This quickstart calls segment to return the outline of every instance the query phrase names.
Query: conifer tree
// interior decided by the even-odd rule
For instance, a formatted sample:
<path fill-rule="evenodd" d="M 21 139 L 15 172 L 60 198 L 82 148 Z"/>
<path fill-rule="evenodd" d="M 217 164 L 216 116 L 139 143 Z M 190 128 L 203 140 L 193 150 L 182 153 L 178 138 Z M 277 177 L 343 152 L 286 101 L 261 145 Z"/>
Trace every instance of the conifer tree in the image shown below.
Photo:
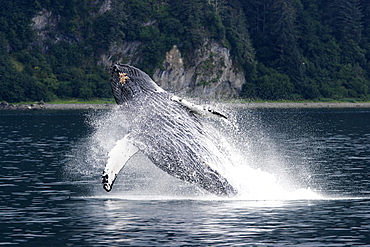
<path fill-rule="evenodd" d="M 296 20 L 299 4 L 294 0 L 275 0 L 271 6 L 271 31 L 272 37 L 274 41 L 277 54 L 277 60 L 276 62 L 283 72 L 287 73 L 294 81 L 300 81 L 299 67 L 301 63 L 300 52 L 298 46 L 297 40 L 298 36 Z"/>
<path fill-rule="evenodd" d="M 331 27 L 335 36 L 338 40 L 343 41 L 351 39 L 357 41 L 361 39 L 363 27 L 362 20 L 363 15 L 361 10 L 360 1 L 358 0 L 331 0 L 329 3 L 327 15 L 329 24 Z"/>

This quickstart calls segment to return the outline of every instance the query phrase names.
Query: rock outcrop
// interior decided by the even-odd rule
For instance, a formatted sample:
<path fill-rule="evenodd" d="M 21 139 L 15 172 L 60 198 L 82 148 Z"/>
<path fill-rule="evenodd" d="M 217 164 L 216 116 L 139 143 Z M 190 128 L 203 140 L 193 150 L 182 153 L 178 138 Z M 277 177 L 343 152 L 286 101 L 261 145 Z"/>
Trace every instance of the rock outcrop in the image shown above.
<path fill-rule="evenodd" d="M 196 60 L 193 66 L 186 66 L 179 50 L 176 45 L 166 54 L 166 58 L 163 65 L 164 69 L 157 69 L 152 78 L 162 87 L 167 90 L 178 93 L 183 93 L 194 96 L 202 96 L 216 98 L 227 98 L 239 96 L 242 86 L 245 82 L 244 72 L 237 69 L 233 65 L 230 55 L 230 51 L 213 40 L 207 40 L 201 48 L 195 52 L 195 56 Z"/>
<path fill-rule="evenodd" d="M 36 32 L 37 36 L 35 40 L 35 43 L 45 48 L 43 45 L 49 36 L 49 34 L 50 30 L 55 29 L 57 25 L 57 19 L 52 16 L 52 12 L 45 9 L 44 9 L 38 13 L 33 19 L 32 17 L 32 27 Z"/>
<path fill-rule="evenodd" d="M 46 9 L 42 9 L 37 15 L 32 18 L 32 25 L 31 23 L 32 28 L 37 34 L 32 44 L 37 46 L 42 47 L 43 52 L 46 52 L 49 48 L 50 44 L 47 42 L 56 43 L 63 41 L 69 43 L 76 43 L 80 41 L 80 38 L 75 36 L 71 35 L 62 34 L 59 30 L 58 26 L 60 22 L 61 17 Z"/>

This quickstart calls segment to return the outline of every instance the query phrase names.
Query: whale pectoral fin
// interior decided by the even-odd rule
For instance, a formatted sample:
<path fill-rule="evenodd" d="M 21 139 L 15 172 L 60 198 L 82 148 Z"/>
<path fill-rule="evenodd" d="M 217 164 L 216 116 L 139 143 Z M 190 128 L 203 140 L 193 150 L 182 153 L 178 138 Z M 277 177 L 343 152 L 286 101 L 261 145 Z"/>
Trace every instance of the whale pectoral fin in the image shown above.
<path fill-rule="evenodd" d="M 131 157 L 136 154 L 139 150 L 132 142 L 127 134 L 123 139 L 117 141 L 115 146 L 113 148 L 109 153 L 109 158 L 106 165 L 102 175 L 102 183 L 103 187 L 107 192 L 111 191 L 112 187 L 117 175 Z"/>
<path fill-rule="evenodd" d="M 221 113 L 214 110 L 209 106 L 202 106 L 194 104 L 179 97 L 175 96 L 174 96 L 170 99 L 186 107 L 191 111 L 199 115 L 203 116 L 214 117 L 218 117 L 222 118 L 227 119 L 227 117 Z"/>

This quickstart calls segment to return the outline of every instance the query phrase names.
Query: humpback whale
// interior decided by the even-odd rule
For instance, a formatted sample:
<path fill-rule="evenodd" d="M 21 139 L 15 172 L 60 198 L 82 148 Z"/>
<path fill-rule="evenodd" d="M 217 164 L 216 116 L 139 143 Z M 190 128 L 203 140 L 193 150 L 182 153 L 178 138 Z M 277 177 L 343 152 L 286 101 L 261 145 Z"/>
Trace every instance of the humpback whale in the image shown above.
<path fill-rule="evenodd" d="M 102 175 L 102 185 L 107 192 L 111 191 L 114 182 L 118 174 L 130 158 L 138 152 L 142 152 L 160 169 L 181 180 L 194 184 L 216 195 L 223 196 L 232 196 L 237 194 L 236 189 L 215 169 L 222 161 L 213 151 L 216 146 L 212 142 L 203 127 L 199 117 L 208 116 L 227 119 L 225 115 L 216 111 L 209 107 L 197 105 L 166 91 L 160 87 L 144 72 L 130 65 L 117 63 L 111 66 L 111 89 L 116 102 L 123 114 L 127 114 L 131 122 L 129 128 L 128 133 L 123 139 L 119 140 L 109 153 L 109 157 Z"/>

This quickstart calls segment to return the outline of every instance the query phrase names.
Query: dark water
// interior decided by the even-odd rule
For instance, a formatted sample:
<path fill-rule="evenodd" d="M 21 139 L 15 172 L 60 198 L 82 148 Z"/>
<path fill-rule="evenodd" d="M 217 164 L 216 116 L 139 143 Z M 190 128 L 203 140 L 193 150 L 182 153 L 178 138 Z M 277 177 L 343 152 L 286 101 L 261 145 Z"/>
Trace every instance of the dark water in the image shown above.
<path fill-rule="evenodd" d="M 289 178 L 290 186 L 308 188 L 321 196 L 316 199 L 283 200 L 257 199 L 239 198 L 229 200 L 220 198 L 196 196 L 186 198 L 166 196 L 147 197 L 144 190 L 135 197 L 128 197 L 121 193 L 106 194 L 100 186 L 100 174 L 103 167 L 75 176 L 65 167 L 76 159 L 80 167 L 84 162 L 74 150 L 85 144 L 93 130 L 86 120 L 86 112 L 61 111 L 53 112 L 0 112 L 0 168 L 0 245 L 45 246 L 118 246 L 123 245 L 146 246 L 218 245 L 311 246 L 341 246 L 370 244 L 370 109 L 265 109 L 248 111 L 240 110 L 237 117 L 241 123 L 239 135 L 246 135 L 240 139 L 248 141 L 248 152 L 257 162 L 251 162 L 252 166 L 277 175 L 280 179 Z"/>

